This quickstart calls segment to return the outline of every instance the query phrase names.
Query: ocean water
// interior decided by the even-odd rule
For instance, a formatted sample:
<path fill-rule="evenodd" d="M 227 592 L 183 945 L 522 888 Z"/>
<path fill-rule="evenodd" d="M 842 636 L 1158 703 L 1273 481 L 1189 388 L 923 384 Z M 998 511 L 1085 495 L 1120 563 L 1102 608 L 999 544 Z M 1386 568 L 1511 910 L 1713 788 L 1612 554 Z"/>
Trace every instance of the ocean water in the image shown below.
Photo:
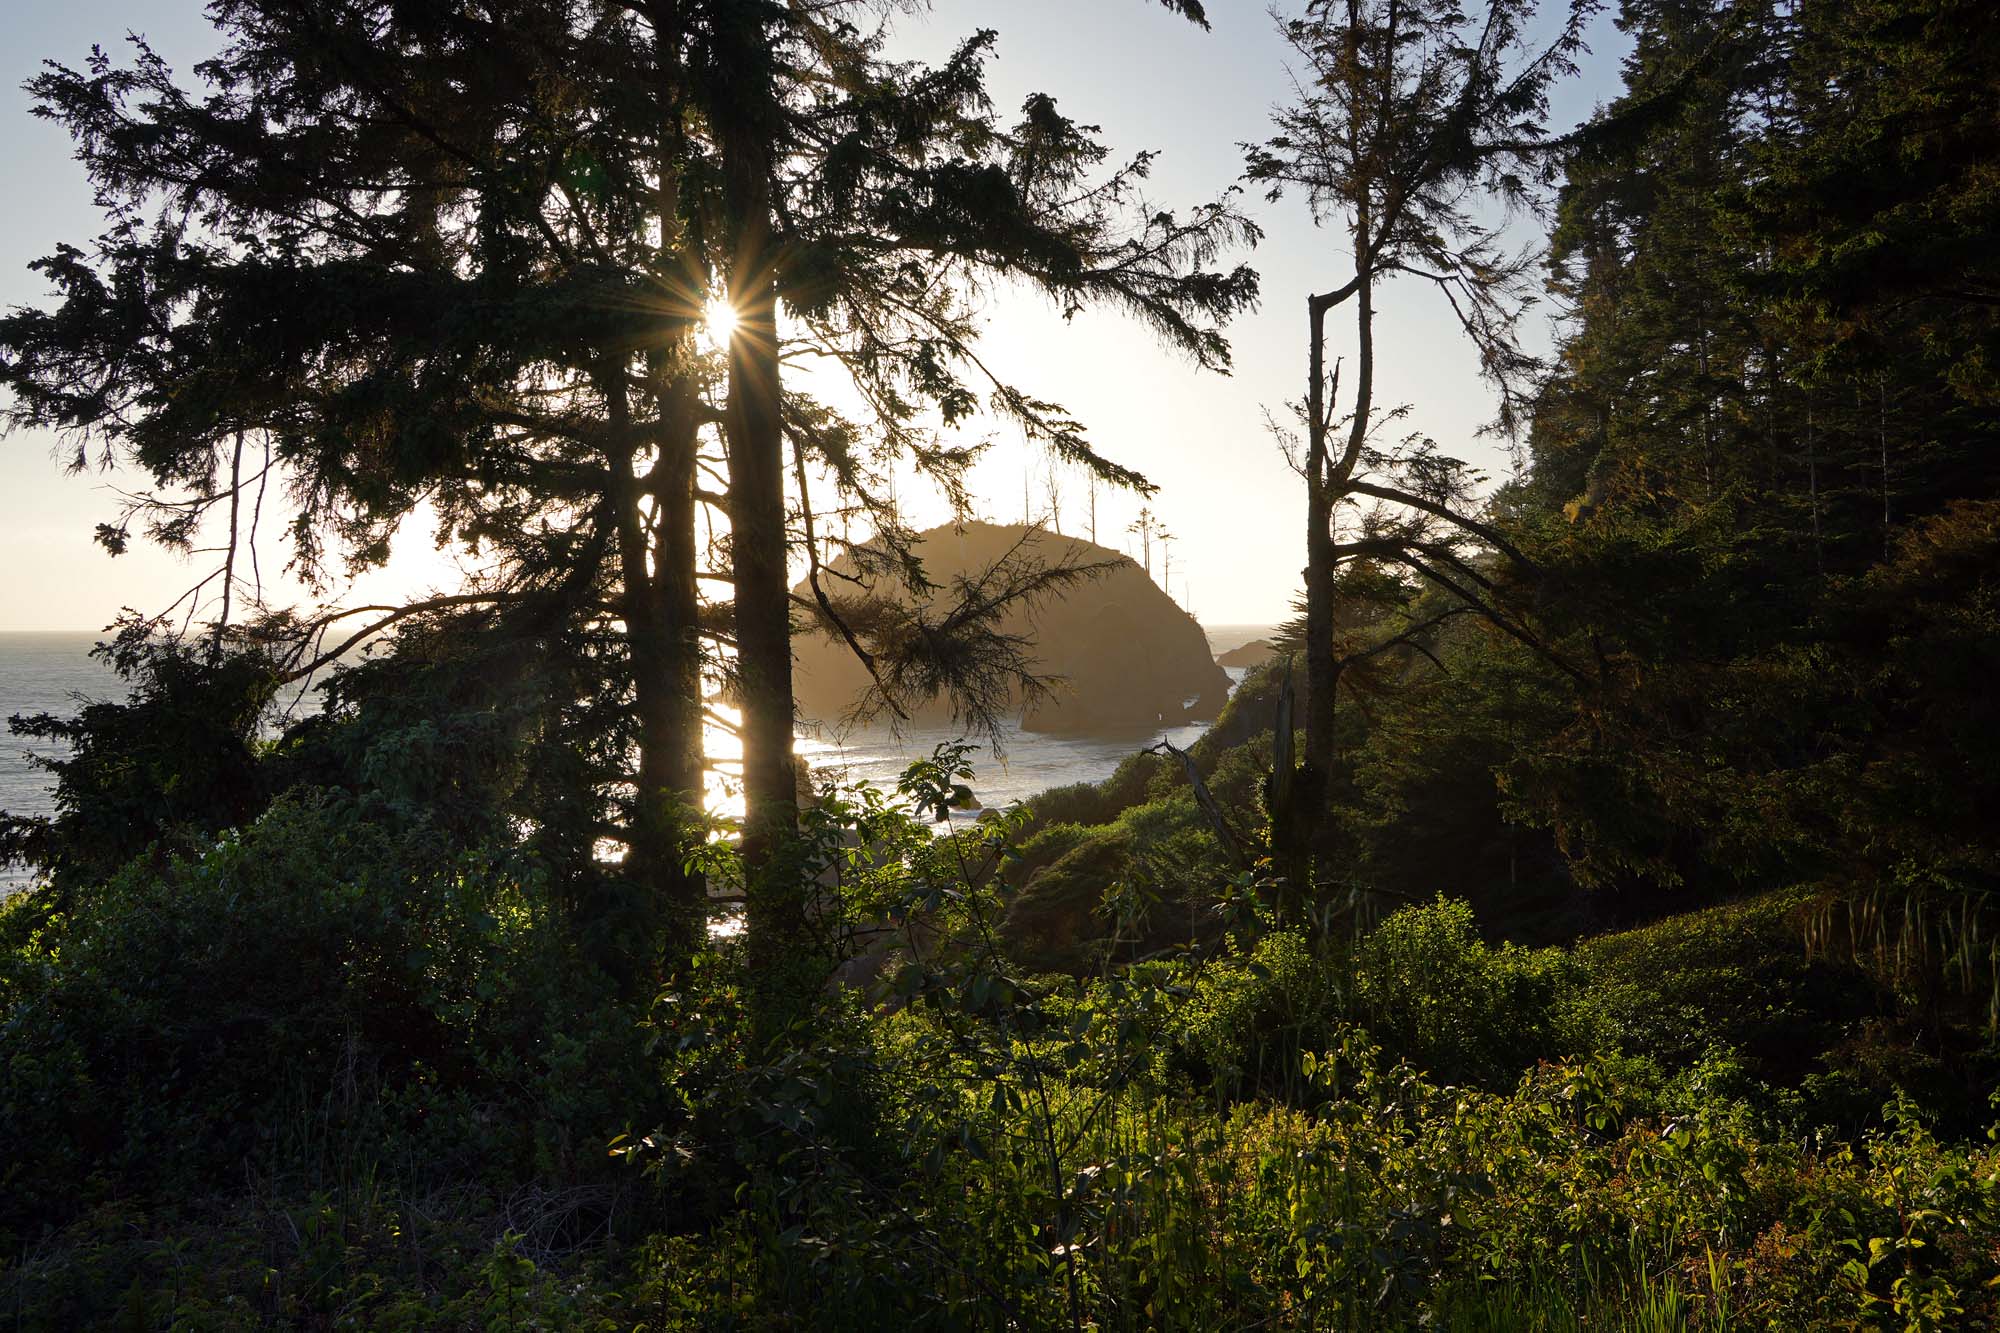
<path fill-rule="evenodd" d="M 65 716 L 75 713 L 82 701 L 123 699 L 125 687 L 108 668 L 88 655 L 99 634 L 54 632 L 0 632 L 0 723 L 15 716 L 48 713 Z M 35 766 L 34 757 L 60 757 L 64 748 L 57 742 L 17 736 L 0 729 L 0 810 L 18 814 L 47 814 L 52 808 L 53 775 Z M 0 895 L 24 882 L 26 875 L 16 868 L 0 867 Z"/>
<path fill-rule="evenodd" d="M 1185 748 L 1204 728 L 1192 725 L 1148 734 L 1092 737 L 1039 735 L 1010 729 L 997 748 L 984 738 L 975 738 L 973 790 L 982 807 L 1002 807 L 1050 787 L 1106 779 L 1124 759 L 1163 738 Z M 88 653 L 100 635 L 67 632 L 0 632 L 0 718 L 48 712 L 68 716 L 84 701 L 121 699 L 127 693 L 121 680 Z M 957 738 L 946 728 L 911 728 L 898 735 L 884 729 L 801 735 L 798 752 L 809 765 L 839 780 L 892 786 L 912 759 L 928 756 L 938 744 Z M 35 765 L 34 757 L 61 757 L 61 745 L 40 739 L 0 734 L 0 809 L 15 814 L 46 814 L 52 810 L 53 775 Z M 1271 626 L 1229 625 L 1208 628 L 1211 650 L 1218 654 L 1270 633 Z M 27 875 L 17 868 L 0 868 L 0 897 L 27 884 Z M 955 818 L 975 818 L 979 809 L 955 812 Z"/>
<path fill-rule="evenodd" d="M 1010 729 L 996 745 L 986 737 L 967 738 L 977 747 L 969 758 L 976 775 L 970 783 L 979 805 L 955 813 L 955 818 L 976 818 L 983 808 L 1000 808 L 1049 788 L 1107 778 L 1124 759 L 1164 738 L 1185 749 L 1206 728 L 1196 725 L 1121 736 L 1046 736 Z M 801 736 L 798 753 L 811 767 L 844 782 L 864 781 L 891 787 L 912 760 L 930 755 L 936 746 L 959 738 L 948 728 L 907 728 L 901 736 L 875 729 L 846 736 Z"/>
<path fill-rule="evenodd" d="M 1205 730 L 1204 724 L 1133 734 L 1093 736 L 1043 735 L 1010 728 L 995 745 L 985 737 L 968 738 L 978 747 L 969 758 L 976 775 L 970 784 L 979 805 L 954 813 L 954 819 L 974 819 L 984 808 L 1001 808 L 1053 787 L 1104 780 L 1128 757 L 1164 738 L 1183 749 Z M 797 751 L 808 764 L 841 780 L 892 786 L 912 760 L 930 755 L 937 745 L 960 738 L 947 727 L 906 728 L 900 736 L 883 728 L 844 734 L 801 735 Z M 1212 653 L 1218 655 L 1274 632 L 1270 625 L 1221 625 L 1205 628 Z M 1229 669 L 1233 682 L 1247 674 L 1243 669 Z"/>

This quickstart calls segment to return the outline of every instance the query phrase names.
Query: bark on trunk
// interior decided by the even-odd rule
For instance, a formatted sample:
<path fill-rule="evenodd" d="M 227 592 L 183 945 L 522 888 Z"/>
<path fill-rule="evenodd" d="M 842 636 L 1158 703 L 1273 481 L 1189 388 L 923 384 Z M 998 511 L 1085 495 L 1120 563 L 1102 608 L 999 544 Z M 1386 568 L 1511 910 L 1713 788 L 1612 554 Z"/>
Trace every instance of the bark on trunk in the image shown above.
<path fill-rule="evenodd" d="M 1335 561 L 1330 460 L 1327 447 L 1328 411 L 1324 345 L 1326 317 L 1332 298 L 1317 295 L 1308 297 L 1309 331 L 1308 441 L 1306 464 L 1308 499 L 1305 582 L 1306 605 L 1305 668 L 1307 738 L 1302 765 L 1288 784 L 1289 799 L 1278 847 L 1287 887 L 1287 914 L 1311 900 L 1314 875 L 1312 851 L 1318 841 L 1333 750 L 1333 709 L 1336 667 L 1333 648 L 1333 604 Z"/>
<path fill-rule="evenodd" d="M 631 533 L 635 553 L 649 536 L 652 556 L 645 628 L 648 651 L 634 662 L 642 723 L 642 793 L 650 810 L 661 816 L 648 831 L 650 870 L 664 906 L 664 970 L 670 976 L 689 963 L 705 941 L 707 914 L 705 877 L 684 867 L 706 797 L 701 623 L 697 547 L 697 465 L 702 404 L 700 387 L 692 376 L 694 312 L 685 312 L 669 345 L 651 351 L 647 365 L 657 417 L 654 433 L 655 459 L 643 485 L 654 505 L 650 534 Z M 683 97 L 686 73 L 679 68 L 682 31 L 678 5 L 668 4 L 657 14 L 656 49 L 664 82 L 657 169 L 658 271 L 667 276 L 685 268 L 686 230 L 680 215 L 679 168 L 686 150 Z"/>
<path fill-rule="evenodd" d="M 687 962 L 700 944 L 704 887 L 700 877 L 684 869 L 690 814 L 701 802 L 701 741 L 699 645 L 679 637 L 671 616 L 679 611 L 672 594 L 681 574 L 692 582 L 692 490 L 685 518 L 689 547 L 684 561 L 650 560 L 654 543 L 642 506 L 644 489 L 630 444 L 620 444 L 616 465 L 618 550 L 622 588 L 621 603 L 631 664 L 637 721 L 639 770 L 631 837 L 629 875 L 645 897 L 639 928 L 648 943 L 659 942 L 660 952 L 633 959 L 626 979 L 636 992 L 652 986 Z M 614 433 L 630 440 L 630 412 L 621 363 L 606 374 L 607 396 Z M 684 660 L 691 645 L 695 651 L 691 681 Z"/>
<path fill-rule="evenodd" d="M 720 144 L 732 270 L 729 290 L 737 321 L 730 349 L 726 431 L 729 443 L 731 544 L 746 816 L 742 844 L 751 971 L 783 994 L 792 990 L 778 980 L 799 968 L 808 947 L 805 886 L 785 870 L 780 852 L 797 825 L 797 780 L 793 754 L 793 700 L 775 248 L 772 227 L 769 51 L 765 24 L 752 16 L 728 15 L 718 21 L 718 57 L 734 75 L 729 102 L 711 112 Z"/>
<path fill-rule="evenodd" d="M 670 796 L 675 816 L 670 866 L 662 864 L 657 880 L 666 899 L 666 961 L 669 974 L 692 959 L 705 940 L 707 887 L 703 876 L 683 868 L 705 797 L 702 695 L 702 653 L 696 543 L 696 436 L 694 386 L 683 378 L 665 395 L 667 409 L 660 434 L 660 452 L 649 482 L 655 505 L 653 579 L 656 618 L 653 668 L 648 674 L 656 696 L 648 710 L 658 728 L 651 767 L 658 785 L 651 790 Z"/>
<path fill-rule="evenodd" d="M 1309 298 L 1308 489 L 1305 672 L 1305 743 L 1300 768 L 1291 786 L 1292 802 L 1279 852 L 1294 901 L 1312 902 L 1334 848 L 1330 808 L 1338 760 L 1335 726 L 1341 665 L 1336 645 L 1335 600 L 1339 559 L 1335 528 L 1339 503 L 1348 496 L 1367 439 L 1371 413 L 1374 360 L 1368 228 L 1365 213 L 1355 232 L 1355 252 L 1360 262 L 1355 280 L 1337 292 Z M 1356 300 L 1357 347 L 1354 415 L 1339 459 L 1329 456 L 1330 406 L 1325 365 L 1325 326 L 1327 313 L 1350 295 Z"/>

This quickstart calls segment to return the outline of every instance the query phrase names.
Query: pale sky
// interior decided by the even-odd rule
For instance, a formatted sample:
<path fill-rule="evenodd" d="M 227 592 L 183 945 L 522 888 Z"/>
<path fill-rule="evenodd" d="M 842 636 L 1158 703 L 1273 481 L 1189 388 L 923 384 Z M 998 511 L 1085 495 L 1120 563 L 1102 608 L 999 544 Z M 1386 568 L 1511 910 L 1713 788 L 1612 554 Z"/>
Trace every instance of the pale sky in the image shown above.
<path fill-rule="evenodd" d="M 1147 333 L 1109 314 L 1088 314 L 1066 324 L 1041 301 L 1000 296 L 990 304 L 985 359 L 1035 395 L 1060 402 L 1088 427 L 1099 452 L 1144 473 L 1162 488 L 1151 507 L 1175 536 L 1172 588 L 1206 624 L 1265 623 L 1284 618 L 1303 560 L 1303 491 L 1265 430 L 1264 409 L 1281 412 L 1304 388 L 1305 296 L 1344 275 L 1339 235 L 1314 229 L 1303 198 L 1269 204 L 1252 192 L 1242 202 L 1267 235 L 1248 260 L 1262 275 L 1263 305 L 1230 326 L 1236 370 L 1229 378 L 1199 372 L 1158 347 Z M 1069 117 L 1100 126 L 1116 157 L 1156 149 L 1152 201 L 1179 209 L 1216 196 L 1241 172 L 1239 143 L 1268 137 L 1269 111 L 1287 92 L 1286 49 L 1262 0 L 1209 0 L 1212 31 L 1204 33 L 1148 0 L 937 0 L 930 13 L 904 20 L 898 40 L 911 55 L 936 55 L 979 26 L 1001 34 L 989 85 L 1003 113 L 1034 89 L 1052 93 Z M 197 0 L 33 0 L 0 16 L 0 174 L 9 195 L 0 209 L 0 305 L 43 302 L 46 287 L 25 265 L 64 242 L 85 244 L 102 229 L 88 187 L 60 129 L 30 117 L 20 85 L 46 56 L 78 65 L 94 43 L 118 46 L 127 30 L 141 31 L 179 73 L 216 46 Z M 49 437 L 19 433 L 0 443 L 0 629 L 102 629 L 124 605 L 154 612 L 175 599 L 197 575 L 194 567 L 139 543 L 115 561 L 89 540 L 93 527 L 116 513 L 107 484 L 142 485 L 139 476 L 65 474 Z M 1473 358 L 1438 298 L 1396 287 L 1378 301 L 1378 404 L 1413 404 L 1412 425 L 1497 476 L 1507 469 L 1502 451 L 1473 434 L 1493 411 Z M 976 474 L 982 517 L 1011 522 L 1021 516 L 1024 466 L 1033 466 L 1036 508 L 1045 509 L 1044 465 L 998 427 L 995 449 Z M 1600 19 L 1582 77 L 1559 92 L 1553 120 L 1564 129 L 1615 93 L 1624 38 Z M 454 580 L 449 560 L 431 550 L 428 531 L 406 531 L 395 562 L 349 598 L 375 600 Z M 1121 544 L 1139 501 L 1100 490 L 1098 536 L 1105 545 Z M 1083 533 L 1085 484 L 1073 474 L 1062 483 L 1062 531 Z M 900 493 L 913 518 L 942 520 L 943 510 L 912 484 Z M 1329 353 L 1339 355 L 1352 335 L 1336 321 Z M 265 546 L 266 576 L 284 557 L 274 540 Z"/>

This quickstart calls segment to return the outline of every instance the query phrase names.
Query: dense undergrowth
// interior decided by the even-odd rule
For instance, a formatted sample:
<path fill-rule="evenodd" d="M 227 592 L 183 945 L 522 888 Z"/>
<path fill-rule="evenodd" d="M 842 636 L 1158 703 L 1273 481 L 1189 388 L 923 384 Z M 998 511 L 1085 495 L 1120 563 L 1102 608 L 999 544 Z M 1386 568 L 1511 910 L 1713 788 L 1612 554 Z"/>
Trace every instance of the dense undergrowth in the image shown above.
<path fill-rule="evenodd" d="M 1278 925 L 1254 870 L 1227 879 L 1217 907 L 1156 957 L 1075 974 L 1017 969 L 1004 933 L 1049 828 L 1022 811 L 946 838 L 869 791 L 826 796 L 807 833 L 842 885 L 828 920 L 902 924 L 891 949 L 848 936 L 872 980 L 826 992 L 809 1039 L 762 1051 L 750 1042 L 741 960 L 726 945 L 637 1011 L 568 946 L 535 877 L 321 794 L 295 793 L 207 852 L 145 858 L 63 904 L 45 890 L 9 907 L 0 991 L 0 1134 L 7 1144 L 0 1307 L 20 1328 L 1043 1328 L 1952 1328 L 1993 1321 L 2000 1260 L 2000 1110 L 1968 1099 L 1986 1067 L 1896 1035 L 1908 1009 L 1853 964 L 1804 949 L 1809 893 L 1770 894 L 1559 948 L 1488 944 L 1462 900 L 1405 907 L 1364 931 Z M 1145 901 L 1112 893 L 1098 909 L 1105 938 L 1137 938 Z M 921 807 L 958 779 L 953 754 L 913 770 L 903 794 Z"/>

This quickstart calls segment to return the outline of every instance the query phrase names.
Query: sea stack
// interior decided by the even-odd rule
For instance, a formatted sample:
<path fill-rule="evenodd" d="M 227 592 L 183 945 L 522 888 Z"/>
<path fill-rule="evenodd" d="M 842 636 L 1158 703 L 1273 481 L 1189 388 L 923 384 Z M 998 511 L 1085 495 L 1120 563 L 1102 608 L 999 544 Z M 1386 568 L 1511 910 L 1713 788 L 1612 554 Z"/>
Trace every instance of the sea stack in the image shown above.
<path fill-rule="evenodd" d="M 938 585 L 929 602 L 941 612 L 951 604 L 954 576 L 977 573 L 1013 552 L 1046 565 L 1108 563 L 1106 571 L 1052 595 L 1032 610 L 1011 610 L 1000 628 L 1031 640 L 1036 673 L 1062 678 L 1051 698 L 1026 709 L 1020 723 L 1031 732 L 1078 734 L 1130 734 L 1216 718 L 1231 686 L 1227 673 L 1213 661 L 1202 627 L 1161 590 L 1138 564 L 1120 552 L 1040 528 L 971 522 L 934 528 L 919 534 L 917 549 L 929 580 Z M 801 714 L 811 722 L 838 723 L 868 688 L 868 674 L 845 643 L 815 630 L 795 635 L 795 694 Z M 912 720 L 929 725 L 950 721 L 947 700 L 916 701 Z M 851 578 L 856 566 L 844 555 L 828 567 Z M 907 598 L 907 592 L 876 582 L 870 591 Z M 834 592 L 854 586 L 836 577 Z M 802 583 L 795 591 L 809 599 L 812 591 Z"/>
<path fill-rule="evenodd" d="M 1253 668 L 1261 666 L 1273 659 L 1276 654 L 1275 646 L 1266 639 L 1255 639 L 1250 642 L 1218 655 L 1215 661 L 1224 668 Z"/>

